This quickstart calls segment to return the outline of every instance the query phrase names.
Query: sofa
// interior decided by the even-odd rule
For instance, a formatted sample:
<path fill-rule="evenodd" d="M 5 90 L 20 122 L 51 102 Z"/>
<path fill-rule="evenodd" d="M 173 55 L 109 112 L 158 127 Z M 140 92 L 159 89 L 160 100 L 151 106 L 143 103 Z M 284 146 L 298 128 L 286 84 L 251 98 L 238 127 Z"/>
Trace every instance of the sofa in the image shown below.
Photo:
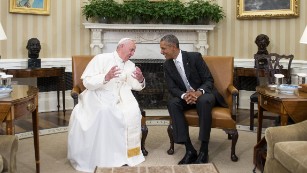
<path fill-rule="evenodd" d="M 0 173 L 16 173 L 17 171 L 16 161 L 16 157 L 18 146 L 18 137 L 17 137 L 14 135 L 0 135 Z"/>
<path fill-rule="evenodd" d="M 271 127 L 267 128 L 265 132 L 265 136 L 267 143 L 267 155 L 264 170 L 265 173 L 307 173 L 307 120 L 294 124 L 285 126 Z"/>

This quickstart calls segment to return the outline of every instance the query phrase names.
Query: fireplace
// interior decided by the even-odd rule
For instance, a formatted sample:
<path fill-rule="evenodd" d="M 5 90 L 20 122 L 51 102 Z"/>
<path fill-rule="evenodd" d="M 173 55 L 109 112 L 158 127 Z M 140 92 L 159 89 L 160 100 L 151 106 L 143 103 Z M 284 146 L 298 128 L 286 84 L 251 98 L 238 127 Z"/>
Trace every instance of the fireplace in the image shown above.
<path fill-rule="evenodd" d="M 166 107 L 169 96 L 168 90 L 165 82 L 163 70 L 163 66 L 164 60 L 160 59 L 131 59 L 136 65 L 136 66 L 140 67 L 142 71 L 146 81 L 146 86 L 142 91 L 138 92 L 134 92 L 135 95 L 138 101 L 140 106 L 144 109 L 165 109 Z"/>

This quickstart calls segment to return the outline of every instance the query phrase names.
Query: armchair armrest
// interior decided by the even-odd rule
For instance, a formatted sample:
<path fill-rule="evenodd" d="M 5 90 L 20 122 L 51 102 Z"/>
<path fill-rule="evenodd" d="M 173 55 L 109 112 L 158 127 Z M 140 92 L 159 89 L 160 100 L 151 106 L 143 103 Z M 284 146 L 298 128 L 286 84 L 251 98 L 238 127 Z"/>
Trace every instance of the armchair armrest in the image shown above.
<path fill-rule="evenodd" d="M 265 138 L 267 142 L 267 158 L 271 158 L 275 157 L 273 155 L 274 147 L 277 142 L 290 141 L 307 141 L 307 120 L 304 121 L 296 124 L 291 125 L 274 127 L 270 127 L 266 129 L 265 134 Z"/>
<path fill-rule="evenodd" d="M 71 97 L 73 98 L 74 102 L 74 107 L 78 102 L 78 95 L 79 95 L 81 91 L 80 88 L 75 86 L 75 87 L 72 88 L 71 93 Z"/>
<path fill-rule="evenodd" d="M 227 89 L 232 95 L 237 96 L 239 92 L 238 91 L 235 87 L 236 86 L 230 85 L 229 85 Z"/>
<path fill-rule="evenodd" d="M 227 89 L 227 91 L 229 91 L 231 93 L 232 97 L 232 104 L 230 110 L 231 108 L 231 114 L 233 119 L 236 120 L 236 115 L 237 109 L 236 104 L 237 106 L 237 97 L 239 92 L 238 91 L 233 85 L 229 85 Z"/>

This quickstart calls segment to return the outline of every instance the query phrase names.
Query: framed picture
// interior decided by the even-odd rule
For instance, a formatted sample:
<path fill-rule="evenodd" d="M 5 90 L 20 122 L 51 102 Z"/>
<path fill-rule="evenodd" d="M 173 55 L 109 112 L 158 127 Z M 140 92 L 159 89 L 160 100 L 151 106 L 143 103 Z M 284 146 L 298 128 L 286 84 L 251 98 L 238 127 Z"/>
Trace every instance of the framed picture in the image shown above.
<path fill-rule="evenodd" d="M 50 13 L 50 0 L 10 0 L 10 12 L 13 13 L 19 13 L 30 14 L 45 15 L 49 15 Z"/>
<path fill-rule="evenodd" d="M 299 0 L 237 0 L 237 5 L 236 10 L 238 19 L 248 19 L 267 18 L 285 18 L 298 17 L 299 15 Z"/>

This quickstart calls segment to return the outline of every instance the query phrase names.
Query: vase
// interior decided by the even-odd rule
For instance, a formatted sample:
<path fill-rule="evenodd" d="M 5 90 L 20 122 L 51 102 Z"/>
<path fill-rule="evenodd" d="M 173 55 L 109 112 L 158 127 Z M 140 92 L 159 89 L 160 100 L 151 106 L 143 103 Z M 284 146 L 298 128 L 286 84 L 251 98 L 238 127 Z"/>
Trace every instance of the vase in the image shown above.
<path fill-rule="evenodd" d="M 166 17 L 162 19 L 162 23 L 165 24 L 172 24 L 173 22 L 174 21 L 170 18 Z"/>
<path fill-rule="evenodd" d="M 209 18 L 207 17 L 200 17 L 202 18 L 198 18 L 196 21 L 196 24 L 199 25 L 208 25 L 209 23 Z"/>
<path fill-rule="evenodd" d="M 99 23 L 105 23 L 105 24 L 109 23 L 109 21 L 107 17 L 99 17 L 98 20 Z"/>
<path fill-rule="evenodd" d="M 142 22 L 142 20 L 140 16 L 134 16 L 133 18 L 132 16 L 131 22 L 134 24 L 141 24 Z"/>

